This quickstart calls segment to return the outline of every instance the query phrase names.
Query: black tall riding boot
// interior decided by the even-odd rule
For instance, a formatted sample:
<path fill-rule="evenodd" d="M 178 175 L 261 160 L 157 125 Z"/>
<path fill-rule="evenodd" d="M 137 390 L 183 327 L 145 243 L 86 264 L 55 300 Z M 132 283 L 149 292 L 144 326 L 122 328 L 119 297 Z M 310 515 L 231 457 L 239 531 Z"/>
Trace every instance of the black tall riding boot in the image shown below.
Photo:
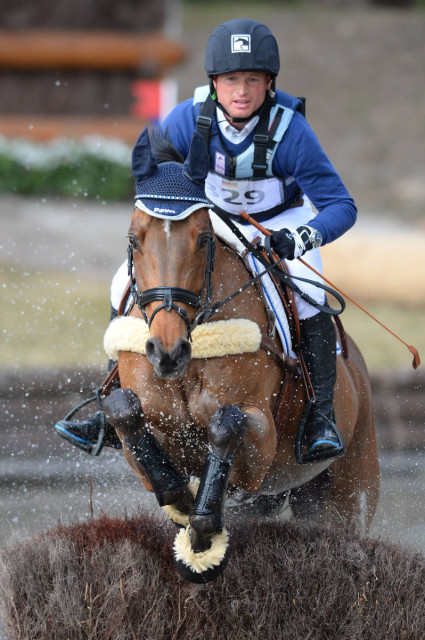
<path fill-rule="evenodd" d="M 345 451 L 342 439 L 336 428 L 333 404 L 334 387 L 336 379 L 336 341 L 334 328 L 330 315 L 320 311 L 318 314 L 310 318 L 300 321 L 301 333 L 301 352 L 307 368 L 316 398 L 309 412 L 304 430 L 304 435 L 307 446 L 309 462 L 333 458 L 342 455 Z"/>
<path fill-rule="evenodd" d="M 55 429 L 60 436 L 75 446 L 92 455 L 99 455 L 103 446 L 108 446 L 117 449 L 121 449 L 122 445 L 113 426 L 106 422 L 98 391 L 95 396 L 87 401 L 83 402 L 74 409 L 62 420 L 58 421 L 55 425 Z M 74 414 L 81 408 L 90 402 L 97 400 L 100 410 L 92 417 L 83 421 L 75 421 L 71 420 Z M 115 361 L 109 359 L 108 364 L 107 371 L 110 372 L 115 364 Z M 111 322 L 117 315 L 117 311 L 111 306 Z M 120 387 L 118 382 L 114 388 Z"/>

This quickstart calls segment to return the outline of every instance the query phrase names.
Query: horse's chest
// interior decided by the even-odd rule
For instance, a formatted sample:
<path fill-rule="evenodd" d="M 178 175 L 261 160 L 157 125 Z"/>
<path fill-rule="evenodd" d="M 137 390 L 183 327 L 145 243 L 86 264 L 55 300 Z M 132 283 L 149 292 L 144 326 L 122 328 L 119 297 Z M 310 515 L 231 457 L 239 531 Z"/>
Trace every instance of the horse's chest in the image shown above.
<path fill-rule="evenodd" d="M 211 410 L 207 410 L 207 406 L 210 402 L 209 393 L 203 392 L 201 388 L 193 389 L 189 396 L 180 388 L 173 388 L 168 388 L 143 394 L 141 399 L 146 423 L 149 425 L 158 441 L 167 453 L 180 468 L 188 473 L 200 474 L 202 470 L 200 461 L 204 460 L 207 453 L 207 429 Z"/>
<path fill-rule="evenodd" d="M 151 389 L 140 394 L 141 401 L 146 421 L 155 426 L 165 433 L 178 429 L 183 431 L 186 427 L 193 426 L 206 427 L 212 414 L 218 407 L 217 400 L 210 391 L 202 389 L 201 385 L 192 385 L 189 390 L 175 384 L 156 389 Z"/>
<path fill-rule="evenodd" d="M 150 391 L 142 395 L 141 400 L 145 418 L 147 422 L 160 428 L 165 431 L 171 429 L 175 429 L 177 424 L 181 425 L 190 422 L 190 417 L 185 400 L 181 393 L 175 391 L 171 392 L 156 392 Z"/>

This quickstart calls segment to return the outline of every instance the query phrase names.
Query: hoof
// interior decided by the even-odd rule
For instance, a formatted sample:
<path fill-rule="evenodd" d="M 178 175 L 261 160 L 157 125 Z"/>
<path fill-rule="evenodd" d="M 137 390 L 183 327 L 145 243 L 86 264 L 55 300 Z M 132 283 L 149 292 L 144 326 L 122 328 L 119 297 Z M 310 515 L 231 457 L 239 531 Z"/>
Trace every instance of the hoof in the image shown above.
<path fill-rule="evenodd" d="M 219 534 L 212 536 L 210 549 L 202 552 L 196 553 L 192 550 L 190 538 L 190 527 L 181 530 L 176 536 L 174 544 L 174 563 L 177 571 L 182 578 L 192 583 L 201 584 L 205 584 L 214 580 L 220 575 L 225 568 L 227 564 L 229 556 L 229 534 L 225 529 Z"/>
<path fill-rule="evenodd" d="M 183 512 L 178 509 L 173 505 L 166 505 L 162 507 L 163 510 L 172 521 L 175 524 L 180 527 L 187 527 L 189 524 L 189 514 Z M 198 477 L 194 476 L 190 476 L 187 486 L 194 499 L 195 498 L 199 487 L 200 481 Z"/>

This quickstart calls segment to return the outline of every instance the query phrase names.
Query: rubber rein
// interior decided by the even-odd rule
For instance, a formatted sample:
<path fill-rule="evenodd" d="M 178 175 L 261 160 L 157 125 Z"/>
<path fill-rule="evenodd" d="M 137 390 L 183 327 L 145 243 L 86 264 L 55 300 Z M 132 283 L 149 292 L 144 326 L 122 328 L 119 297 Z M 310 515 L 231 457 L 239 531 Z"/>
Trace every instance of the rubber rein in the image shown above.
<path fill-rule="evenodd" d="M 127 263 L 130 282 L 130 291 L 145 320 L 150 327 L 155 316 L 161 308 L 167 311 L 174 310 L 185 321 L 188 340 L 191 340 L 191 334 L 196 326 L 207 321 L 222 307 L 259 280 L 270 271 L 285 285 L 297 293 L 300 297 L 320 311 L 333 315 L 341 314 L 345 307 L 345 302 L 342 296 L 336 291 L 319 282 L 300 277 L 290 276 L 278 267 L 284 261 L 271 262 L 253 245 L 246 239 L 236 226 L 226 217 L 222 217 L 224 221 L 245 246 L 265 268 L 262 272 L 258 274 L 223 300 L 211 306 L 212 290 L 212 275 L 214 267 L 215 247 L 214 236 L 210 222 L 211 233 L 208 242 L 208 254 L 204 280 L 201 291 L 197 294 L 189 290 L 176 287 L 155 287 L 141 292 L 133 277 L 133 248 L 130 241 L 127 252 L 128 259 Z M 307 282 L 329 293 L 337 299 L 340 305 L 340 309 L 333 309 L 326 304 L 322 305 L 318 303 L 295 284 L 293 279 Z M 183 302 L 195 308 L 195 318 L 191 323 L 186 311 L 174 302 L 176 301 Z M 145 307 L 150 303 L 155 301 L 162 301 L 161 305 L 156 308 L 149 319 Z"/>

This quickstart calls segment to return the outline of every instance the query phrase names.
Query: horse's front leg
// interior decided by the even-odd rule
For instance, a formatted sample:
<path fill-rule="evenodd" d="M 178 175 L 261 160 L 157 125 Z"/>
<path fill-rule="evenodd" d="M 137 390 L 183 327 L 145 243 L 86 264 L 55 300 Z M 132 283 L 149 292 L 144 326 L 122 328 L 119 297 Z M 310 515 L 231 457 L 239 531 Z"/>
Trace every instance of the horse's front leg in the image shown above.
<path fill-rule="evenodd" d="M 104 401 L 105 416 L 109 423 L 121 432 L 125 438 L 125 443 L 147 477 L 160 506 L 173 505 L 180 513 L 189 514 L 192 509 L 194 500 L 188 488 L 187 479 L 180 474 L 162 448 L 152 433 L 146 428 L 143 411 L 138 395 L 128 388 L 114 390 Z"/>
<path fill-rule="evenodd" d="M 223 516 L 225 495 L 232 466 L 234 454 L 245 436 L 247 429 L 247 421 L 246 416 L 237 406 L 225 406 L 216 411 L 212 418 L 208 428 L 208 435 L 209 451 L 200 482 L 192 515 L 190 517 L 190 524 L 192 531 L 191 545 L 194 552 L 204 551 L 209 548 L 211 538 L 214 534 L 221 533 L 223 526 Z"/>
<path fill-rule="evenodd" d="M 213 416 L 208 428 L 209 453 L 202 473 L 193 511 L 189 519 L 190 525 L 187 529 L 181 531 L 176 538 L 174 546 L 174 561 L 179 574 L 190 582 L 205 583 L 215 579 L 225 568 L 228 558 L 228 534 L 223 528 L 223 515 L 226 490 L 232 466 L 234 453 L 244 438 L 247 430 L 247 417 L 237 406 L 226 406 L 217 410 Z"/>

